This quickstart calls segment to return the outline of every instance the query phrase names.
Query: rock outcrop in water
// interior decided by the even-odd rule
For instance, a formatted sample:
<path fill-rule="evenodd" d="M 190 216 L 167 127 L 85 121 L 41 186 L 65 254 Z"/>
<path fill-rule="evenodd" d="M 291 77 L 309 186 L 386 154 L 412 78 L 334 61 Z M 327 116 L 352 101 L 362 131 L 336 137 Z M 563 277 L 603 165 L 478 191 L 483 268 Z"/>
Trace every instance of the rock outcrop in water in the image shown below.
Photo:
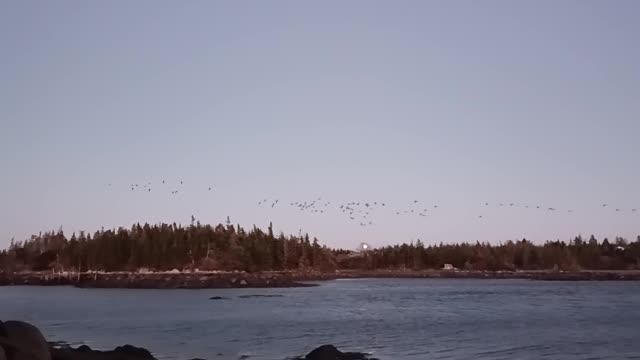
<path fill-rule="evenodd" d="M 331 345 L 324 345 L 315 349 L 308 354 L 303 358 L 298 358 L 295 360 L 377 360 L 377 359 L 368 357 L 368 355 L 363 353 L 351 352 L 342 352 L 338 350 L 335 346 Z"/>
<path fill-rule="evenodd" d="M 156 360 L 148 350 L 129 345 L 120 346 L 110 351 L 104 351 L 92 350 L 89 346 L 83 345 L 75 349 L 67 346 L 59 348 L 51 347 L 51 360 Z"/>

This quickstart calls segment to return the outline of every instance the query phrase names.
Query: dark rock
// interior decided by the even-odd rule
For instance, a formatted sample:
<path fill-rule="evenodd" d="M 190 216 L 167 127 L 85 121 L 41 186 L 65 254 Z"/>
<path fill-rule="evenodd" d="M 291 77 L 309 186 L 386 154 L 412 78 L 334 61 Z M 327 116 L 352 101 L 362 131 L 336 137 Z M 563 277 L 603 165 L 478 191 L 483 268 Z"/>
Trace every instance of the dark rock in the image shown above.
<path fill-rule="evenodd" d="M 83 345 L 75 349 L 71 347 L 59 348 L 52 347 L 50 351 L 51 351 L 52 360 L 156 360 L 148 350 L 128 345 L 118 347 L 110 351 L 104 351 L 92 350 L 89 346 Z"/>
<path fill-rule="evenodd" d="M 331 345 L 323 345 L 311 351 L 305 358 L 307 360 L 341 360 L 343 353 L 338 350 L 335 346 Z"/>
<path fill-rule="evenodd" d="M 229 299 L 224 297 L 218 296 L 214 296 L 209 298 L 211 300 L 224 300 Z"/>
<path fill-rule="evenodd" d="M 301 360 L 378 360 L 373 358 L 369 358 L 366 354 L 362 353 L 352 352 L 345 353 L 338 350 L 335 346 L 331 345 L 324 345 L 315 349 L 308 354 L 303 358 L 298 358 Z"/>
<path fill-rule="evenodd" d="M 0 346 L 3 350 L 1 355 L 7 359 L 18 360 L 25 360 L 29 359 L 40 360 L 50 360 L 51 356 L 49 350 L 49 346 L 41 332 L 34 325 L 20 321 L 8 321 L 4 322 L 0 321 Z"/>
<path fill-rule="evenodd" d="M 131 345 L 126 345 L 115 348 L 114 352 L 134 358 L 143 359 L 155 359 L 152 355 L 147 349 L 141 348 L 136 347 Z"/>

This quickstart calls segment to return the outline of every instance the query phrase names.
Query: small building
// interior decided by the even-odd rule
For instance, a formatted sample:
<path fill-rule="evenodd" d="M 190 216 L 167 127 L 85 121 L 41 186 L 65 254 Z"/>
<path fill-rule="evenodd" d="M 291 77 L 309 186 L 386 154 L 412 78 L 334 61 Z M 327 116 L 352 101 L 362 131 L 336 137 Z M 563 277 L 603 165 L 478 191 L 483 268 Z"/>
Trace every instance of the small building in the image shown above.
<path fill-rule="evenodd" d="M 455 270 L 455 267 L 451 264 L 444 264 L 443 269 L 444 270 L 449 270 L 447 271 L 454 270 Z"/>

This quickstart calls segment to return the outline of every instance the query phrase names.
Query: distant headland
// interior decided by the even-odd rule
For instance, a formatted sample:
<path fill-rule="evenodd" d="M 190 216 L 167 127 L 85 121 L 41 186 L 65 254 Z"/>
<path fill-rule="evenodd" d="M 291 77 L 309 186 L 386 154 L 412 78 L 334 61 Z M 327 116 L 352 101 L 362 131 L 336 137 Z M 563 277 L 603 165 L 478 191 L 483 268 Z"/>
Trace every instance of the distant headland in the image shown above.
<path fill-rule="evenodd" d="M 205 225 L 195 222 L 187 226 L 172 224 L 135 224 L 128 228 L 102 229 L 91 234 L 82 232 L 67 237 L 63 231 L 39 233 L 24 241 L 11 241 L 9 248 L 0 252 L 0 285 L 71 285 L 83 287 L 150 288 L 200 288 L 313 286 L 307 282 L 346 278 L 516 278 L 548 280 L 640 280 L 640 235 L 634 242 L 619 237 L 614 240 L 576 237 L 567 241 L 549 241 L 543 244 L 533 244 L 525 239 L 497 244 L 471 243 L 426 245 L 419 240 L 414 243 L 374 248 L 362 246 L 357 250 L 330 249 L 307 234 L 292 235 L 274 234 L 272 224 L 264 231 L 254 226 L 249 231 L 227 220 L 227 224 Z"/>

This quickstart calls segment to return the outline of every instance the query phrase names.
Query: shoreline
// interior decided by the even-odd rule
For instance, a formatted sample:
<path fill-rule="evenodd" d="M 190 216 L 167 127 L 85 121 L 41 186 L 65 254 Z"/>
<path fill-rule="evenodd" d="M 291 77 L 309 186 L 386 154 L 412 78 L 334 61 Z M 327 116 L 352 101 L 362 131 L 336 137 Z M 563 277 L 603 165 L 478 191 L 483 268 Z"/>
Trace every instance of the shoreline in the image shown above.
<path fill-rule="evenodd" d="M 235 272 L 186 272 L 182 273 L 170 272 L 139 273 L 135 272 L 103 272 L 69 273 L 33 272 L 9 274 L 0 274 L 0 286 L 73 286 L 81 288 L 117 288 L 152 289 L 206 289 L 229 288 L 282 288 L 318 286 L 307 282 L 326 281 L 340 279 L 398 279 L 402 278 L 423 279 L 521 279 L 551 281 L 640 281 L 640 270 L 594 270 L 572 271 L 495 271 L 426 270 L 422 271 L 392 270 L 363 271 L 359 270 L 340 270 L 333 272 L 263 272 L 257 273 Z"/>

